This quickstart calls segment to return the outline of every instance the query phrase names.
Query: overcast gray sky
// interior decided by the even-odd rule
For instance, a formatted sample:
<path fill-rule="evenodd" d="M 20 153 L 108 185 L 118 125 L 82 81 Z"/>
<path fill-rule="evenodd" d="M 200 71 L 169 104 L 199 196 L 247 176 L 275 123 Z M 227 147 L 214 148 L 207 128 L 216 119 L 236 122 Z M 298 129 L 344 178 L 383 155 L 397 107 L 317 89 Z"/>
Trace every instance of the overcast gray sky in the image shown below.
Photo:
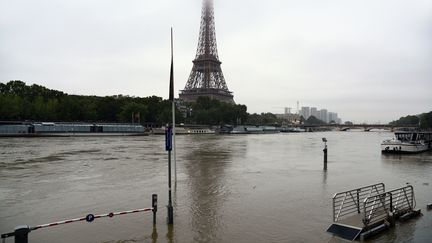
<path fill-rule="evenodd" d="M 296 107 L 296 102 L 300 100 L 300 106 L 313 106 L 337 112 L 342 119 L 358 122 L 387 122 L 405 115 L 432 111 L 432 1 L 424 0 L 214 0 L 218 50 L 228 87 L 233 91 L 235 102 L 247 105 L 249 113 L 264 112 L 283 113 L 283 107 Z M 73 94 L 92 95 L 109 95 L 120 94 L 138 96 L 156 95 L 168 98 L 170 54 L 169 43 L 170 27 L 174 27 L 175 49 L 175 87 L 177 91 L 183 89 L 191 70 L 198 39 L 201 9 L 201 0 L 5 0 L 0 0 L 0 83 L 12 80 L 22 80 L 30 84 L 34 83 Z"/>

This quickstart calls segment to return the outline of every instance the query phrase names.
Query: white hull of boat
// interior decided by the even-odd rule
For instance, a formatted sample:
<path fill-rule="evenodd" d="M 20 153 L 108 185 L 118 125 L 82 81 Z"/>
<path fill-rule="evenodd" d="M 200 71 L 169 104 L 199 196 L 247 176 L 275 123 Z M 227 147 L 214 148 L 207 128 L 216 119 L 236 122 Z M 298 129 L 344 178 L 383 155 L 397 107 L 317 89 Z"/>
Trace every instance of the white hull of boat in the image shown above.
<path fill-rule="evenodd" d="M 430 145 L 425 143 L 406 143 L 398 141 L 384 141 L 381 145 L 381 149 L 383 153 L 418 153 L 426 151 L 430 149 Z"/>

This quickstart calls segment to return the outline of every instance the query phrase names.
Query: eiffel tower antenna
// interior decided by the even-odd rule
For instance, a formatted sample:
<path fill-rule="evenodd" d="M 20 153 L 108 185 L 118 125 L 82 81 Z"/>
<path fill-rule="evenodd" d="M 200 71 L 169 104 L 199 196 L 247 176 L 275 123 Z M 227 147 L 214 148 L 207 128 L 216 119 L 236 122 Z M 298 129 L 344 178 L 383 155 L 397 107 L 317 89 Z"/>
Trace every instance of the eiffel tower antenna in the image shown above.
<path fill-rule="evenodd" d="M 194 102 L 199 96 L 204 96 L 230 103 L 234 103 L 232 92 L 228 89 L 221 67 L 221 63 L 218 56 L 215 27 L 214 14 L 213 0 L 203 0 L 202 14 L 201 18 L 200 31 L 197 52 L 193 64 L 192 70 L 184 89 L 180 91 L 179 98 L 187 102 Z"/>

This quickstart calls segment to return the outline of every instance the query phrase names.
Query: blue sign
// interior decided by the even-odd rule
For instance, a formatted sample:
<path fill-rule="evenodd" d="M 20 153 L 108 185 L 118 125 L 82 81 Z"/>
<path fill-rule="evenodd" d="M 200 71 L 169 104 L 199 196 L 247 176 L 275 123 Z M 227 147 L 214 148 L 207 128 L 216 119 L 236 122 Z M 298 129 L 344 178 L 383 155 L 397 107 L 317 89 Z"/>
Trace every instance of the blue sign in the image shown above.
<path fill-rule="evenodd" d="M 171 127 L 167 127 L 165 130 L 165 145 L 166 151 L 172 151 L 172 129 Z"/>

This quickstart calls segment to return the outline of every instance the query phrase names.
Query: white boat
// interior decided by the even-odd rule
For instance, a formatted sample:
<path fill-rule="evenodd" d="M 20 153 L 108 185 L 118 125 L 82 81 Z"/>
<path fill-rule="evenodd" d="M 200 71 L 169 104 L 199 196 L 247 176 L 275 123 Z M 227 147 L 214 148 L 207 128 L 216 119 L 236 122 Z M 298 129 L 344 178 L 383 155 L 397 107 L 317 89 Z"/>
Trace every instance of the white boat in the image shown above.
<path fill-rule="evenodd" d="M 208 128 L 198 127 L 176 127 L 175 129 L 176 135 L 198 134 L 215 134 L 215 131 Z M 163 128 L 153 128 L 152 130 L 152 134 L 162 135 L 165 134 L 165 127 L 161 127 Z"/>
<path fill-rule="evenodd" d="M 381 143 L 381 149 L 383 153 L 417 153 L 426 151 L 431 149 L 432 139 L 432 132 L 395 132 L 395 138 L 390 140 L 386 140 Z"/>
<path fill-rule="evenodd" d="M 282 128 L 281 132 L 288 133 L 295 133 L 302 132 L 306 132 L 306 130 L 301 128 L 295 127 L 287 127 L 283 129 Z"/>
<path fill-rule="evenodd" d="M 263 128 L 255 126 L 237 126 L 233 128 L 232 129 L 229 133 L 232 134 L 260 134 L 264 133 L 264 132 Z"/>
<path fill-rule="evenodd" d="M 188 128 L 184 127 L 186 128 L 176 128 L 176 133 L 178 132 L 180 134 L 215 134 L 215 131 L 208 128 Z"/>

